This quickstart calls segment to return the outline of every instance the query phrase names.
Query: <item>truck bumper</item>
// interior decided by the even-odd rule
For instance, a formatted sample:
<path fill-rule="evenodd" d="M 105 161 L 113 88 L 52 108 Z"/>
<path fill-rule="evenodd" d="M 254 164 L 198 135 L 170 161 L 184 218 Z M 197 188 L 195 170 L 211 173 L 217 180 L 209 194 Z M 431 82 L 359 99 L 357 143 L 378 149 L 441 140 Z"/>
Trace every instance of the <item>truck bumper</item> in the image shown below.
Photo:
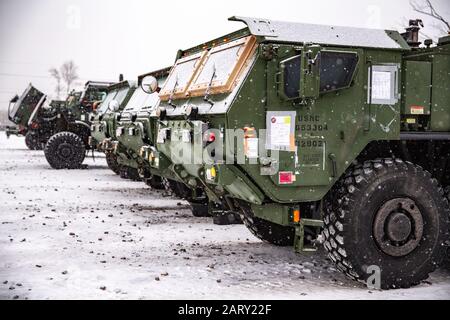
<path fill-rule="evenodd" d="M 22 134 L 17 127 L 11 127 L 7 126 L 5 132 L 8 139 L 11 135 L 22 136 L 23 136 L 23 132 Z"/>

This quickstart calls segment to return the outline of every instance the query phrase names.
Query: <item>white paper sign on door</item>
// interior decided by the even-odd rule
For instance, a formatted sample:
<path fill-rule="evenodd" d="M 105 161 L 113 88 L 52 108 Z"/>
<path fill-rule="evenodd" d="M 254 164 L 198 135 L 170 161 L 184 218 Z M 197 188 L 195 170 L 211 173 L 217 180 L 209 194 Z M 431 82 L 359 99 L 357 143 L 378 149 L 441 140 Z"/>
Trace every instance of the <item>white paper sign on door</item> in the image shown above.
<path fill-rule="evenodd" d="M 391 81 L 391 74 L 390 72 L 380 71 L 374 71 L 372 74 L 372 99 L 388 100 L 391 99 L 392 86 Z"/>
<path fill-rule="evenodd" d="M 291 151 L 295 150 L 295 141 L 294 137 L 295 131 L 295 122 L 296 112 L 268 112 L 267 115 L 267 149 L 274 150 Z"/>

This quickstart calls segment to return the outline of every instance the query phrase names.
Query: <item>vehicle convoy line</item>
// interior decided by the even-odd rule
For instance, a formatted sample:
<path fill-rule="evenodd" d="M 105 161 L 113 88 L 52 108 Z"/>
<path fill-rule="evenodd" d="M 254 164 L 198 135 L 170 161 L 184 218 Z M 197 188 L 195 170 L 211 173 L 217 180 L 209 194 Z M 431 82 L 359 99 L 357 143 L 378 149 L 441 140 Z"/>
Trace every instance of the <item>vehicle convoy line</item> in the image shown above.
<path fill-rule="evenodd" d="M 142 74 L 135 82 L 122 80 L 115 84 L 88 82 L 82 93 L 74 92 L 60 108 L 61 116 L 49 135 L 37 135 L 33 130 L 42 127 L 31 115 L 37 115 L 46 96 L 30 85 L 22 96 L 14 99 L 10 116 L 20 127 L 10 133 L 27 134 L 27 144 L 43 145 L 40 136 L 45 136 L 45 157 L 53 169 L 81 169 L 87 149 L 105 152 L 109 168 L 124 179 L 144 182 L 153 189 L 168 192 L 188 202 L 194 217 L 213 217 L 213 223 L 220 225 L 244 224 L 254 236 L 277 247 L 290 247 L 300 255 L 324 249 L 335 266 L 349 278 L 374 289 L 408 288 L 421 284 L 445 261 L 450 242 L 450 36 L 445 34 L 435 44 L 430 40 L 418 42 L 422 20 L 410 20 L 405 32 L 296 23 L 248 17 L 233 17 L 228 19 L 245 25 L 240 30 L 177 52 L 174 66 Z"/>

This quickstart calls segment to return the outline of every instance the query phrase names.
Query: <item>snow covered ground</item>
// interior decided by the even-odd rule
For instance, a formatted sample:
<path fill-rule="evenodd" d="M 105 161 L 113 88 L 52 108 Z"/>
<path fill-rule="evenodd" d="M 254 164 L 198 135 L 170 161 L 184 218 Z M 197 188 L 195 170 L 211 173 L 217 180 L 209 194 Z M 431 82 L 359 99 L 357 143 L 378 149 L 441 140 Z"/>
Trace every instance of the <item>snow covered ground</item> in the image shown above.
<path fill-rule="evenodd" d="M 8 140 L 0 131 L 0 298 L 5 299 L 415 299 L 450 299 L 450 267 L 441 268 L 420 286 L 406 290 L 372 291 L 348 279 L 335 269 L 322 252 L 309 255 L 296 255 L 291 248 L 277 248 L 261 242 L 250 234 L 243 225 L 214 226 L 210 218 L 194 218 L 184 202 L 151 190 L 142 183 L 122 180 L 107 168 L 104 158 L 86 159 L 89 169 L 69 171 L 54 171 L 48 166 L 42 151 L 28 151 L 22 138 L 12 137 Z"/>

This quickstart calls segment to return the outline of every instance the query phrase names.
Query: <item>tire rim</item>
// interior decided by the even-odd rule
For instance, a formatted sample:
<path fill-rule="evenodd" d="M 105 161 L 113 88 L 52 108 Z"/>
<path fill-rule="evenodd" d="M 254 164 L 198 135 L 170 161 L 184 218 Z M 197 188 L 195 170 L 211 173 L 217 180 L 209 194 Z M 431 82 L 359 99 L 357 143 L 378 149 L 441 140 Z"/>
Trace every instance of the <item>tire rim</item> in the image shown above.
<path fill-rule="evenodd" d="M 385 253 L 391 256 L 398 257 L 406 256 L 416 249 L 420 242 L 423 235 L 423 220 L 421 212 L 419 208 L 413 200 L 408 198 L 397 198 L 386 202 L 378 211 L 375 217 L 373 232 L 375 240 L 379 248 Z"/>
<path fill-rule="evenodd" d="M 72 151 L 72 147 L 70 144 L 66 143 L 63 143 L 58 146 L 58 154 L 63 158 L 67 158 L 71 157 L 73 153 Z"/>

